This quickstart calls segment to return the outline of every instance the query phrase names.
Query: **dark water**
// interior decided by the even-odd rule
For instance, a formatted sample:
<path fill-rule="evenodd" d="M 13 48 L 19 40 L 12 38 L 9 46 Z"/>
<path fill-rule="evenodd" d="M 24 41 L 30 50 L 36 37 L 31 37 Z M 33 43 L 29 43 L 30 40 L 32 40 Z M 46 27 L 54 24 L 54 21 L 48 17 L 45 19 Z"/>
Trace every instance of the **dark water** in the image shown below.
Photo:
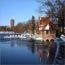
<path fill-rule="evenodd" d="M 0 64 L 42 64 L 43 65 L 44 64 L 44 65 L 51 64 L 53 63 L 53 61 L 50 61 L 54 59 L 54 53 L 53 56 L 51 56 L 52 54 L 50 54 L 49 49 L 50 49 L 50 46 L 49 45 L 43 45 L 43 43 L 37 43 L 33 41 L 33 42 L 28 42 L 28 41 L 21 41 L 21 40 L 9 40 L 9 41 L 0 41 L 0 60 L 1 61 Z M 55 50 L 54 50 L 55 51 Z M 50 57 L 51 56 L 51 57 Z"/>

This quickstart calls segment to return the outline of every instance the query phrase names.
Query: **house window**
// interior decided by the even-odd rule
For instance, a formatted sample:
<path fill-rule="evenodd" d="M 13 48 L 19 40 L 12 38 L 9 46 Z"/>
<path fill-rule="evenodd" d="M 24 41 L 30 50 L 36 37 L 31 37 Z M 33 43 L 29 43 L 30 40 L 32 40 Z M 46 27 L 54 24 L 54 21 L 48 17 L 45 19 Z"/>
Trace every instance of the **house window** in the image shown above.
<path fill-rule="evenodd" d="M 46 34 L 48 34 L 48 32 L 50 31 L 46 30 Z"/>
<path fill-rule="evenodd" d="M 40 22 L 40 26 L 42 23 L 43 22 Z"/>
<path fill-rule="evenodd" d="M 42 22 L 41 20 L 40 25 L 43 24 L 43 20 Z"/>

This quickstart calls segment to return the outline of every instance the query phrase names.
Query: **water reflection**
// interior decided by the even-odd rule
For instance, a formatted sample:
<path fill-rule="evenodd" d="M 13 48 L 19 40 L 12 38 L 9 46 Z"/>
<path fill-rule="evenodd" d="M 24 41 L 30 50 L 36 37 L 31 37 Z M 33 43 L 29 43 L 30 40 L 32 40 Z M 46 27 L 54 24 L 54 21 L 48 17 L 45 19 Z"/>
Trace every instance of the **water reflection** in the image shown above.
<path fill-rule="evenodd" d="M 56 44 L 54 42 L 51 42 L 51 43 L 50 42 L 46 42 L 44 43 L 44 42 L 35 42 L 35 41 L 32 41 L 32 42 L 22 41 L 22 40 L 11 40 L 10 42 L 8 42 L 9 45 L 11 48 L 8 47 L 7 46 L 5 43 L 4 47 L 2 46 L 2 64 L 5 63 L 7 64 L 7 63 L 12 63 L 13 64 L 13 63 L 18 63 L 18 64 L 25 64 L 25 63 L 28 63 L 28 64 L 51 64 L 53 61 L 52 61 L 54 58 L 53 56 L 54 56 L 54 53 L 55 53 L 55 48 L 56 46 L 52 46 Z M 4 60 L 5 58 L 6 60 Z M 6 43 L 6 42 L 3 42 Z M 32 55 L 32 54 L 34 54 Z M 4 48 L 4 49 L 3 49 Z M 53 56 L 52 55 L 53 55 Z"/>
<path fill-rule="evenodd" d="M 37 45 L 36 45 L 38 52 L 38 54 L 40 61 L 44 61 L 44 63 L 48 63 L 49 51 L 49 46 L 43 44 L 39 44 Z"/>
<path fill-rule="evenodd" d="M 65 58 L 65 45 L 61 45 L 59 49 L 59 53 L 58 56 L 62 58 Z"/>
<path fill-rule="evenodd" d="M 50 44 L 49 55 L 48 61 L 50 65 L 51 64 L 52 64 L 54 60 L 55 54 L 57 48 L 56 43 L 51 41 Z"/>
<path fill-rule="evenodd" d="M 12 41 L 10 41 L 10 47 L 14 47 L 14 42 Z"/>
<path fill-rule="evenodd" d="M 38 56 L 40 61 L 44 61 L 44 63 L 48 64 L 46 63 L 52 64 L 55 56 L 56 48 L 56 43 L 54 41 L 48 42 L 48 41 L 44 43 L 44 41 L 40 43 L 30 42 L 32 43 L 28 44 L 28 48 L 30 48 L 32 53 L 34 53 L 36 49 L 37 53 L 38 51 Z"/>
<path fill-rule="evenodd" d="M 35 51 L 35 45 L 34 41 L 32 42 L 27 45 L 28 47 L 31 51 L 33 54 Z"/>
<path fill-rule="evenodd" d="M 60 45 L 58 54 L 56 58 L 56 64 L 63 65 L 65 64 L 65 45 Z M 63 44 L 63 43 L 62 42 L 62 44 Z M 65 43 L 64 42 L 64 44 L 65 44 Z"/>
<path fill-rule="evenodd" d="M 39 45 L 36 45 L 38 52 L 40 61 L 45 61 L 45 63 L 52 64 L 54 60 L 55 54 L 57 47 L 55 42 L 53 41 L 49 42 L 48 40 L 47 42 L 43 42 L 38 44 Z"/>
<path fill-rule="evenodd" d="M 33 41 L 31 42 L 26 42 L 24 43 L 19 40 L 20 41 L 16 41 L 17 46 L 22 47 L 20 46 L 24 46 L 23 45 L 28 47 L 29 51 L 33 54 L 37 51 L 38 52 L 38 56 L 40 61 L 44 61 L 46 63 L 52 64 L 54 59 L 56 48 L 55 42 L 51 41 L 51 42 L 46 41 L 48 42 L 41 41 L 43 42 L 37 43 Z M 12 40 L 10 43 L 11 48 L 12 47 L 14 47 L 14 42 Z"/>

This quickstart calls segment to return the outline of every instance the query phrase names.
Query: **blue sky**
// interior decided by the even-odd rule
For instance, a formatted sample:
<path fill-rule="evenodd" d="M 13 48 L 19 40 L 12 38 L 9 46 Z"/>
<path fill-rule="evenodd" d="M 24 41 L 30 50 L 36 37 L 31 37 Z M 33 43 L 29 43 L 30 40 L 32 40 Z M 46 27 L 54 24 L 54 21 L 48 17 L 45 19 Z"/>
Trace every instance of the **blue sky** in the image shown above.
<path fill-rule="evenodd" d="M 23 22 L 28 20 L 31 19 L 31 16 L 34 15 L 36 19 L 37 17 L 38 19 L 39 15 L 37 11 L 36 11 L 39 6 L 39 4 L 35 1 L 37 0 L 0 0 L 0 26 L 3 26 L 1 25 L 5 26 L 9 26 L 10 24 L 10 20 L 13 19 L 15 20 L 15 25 L 20 22 Z"/>

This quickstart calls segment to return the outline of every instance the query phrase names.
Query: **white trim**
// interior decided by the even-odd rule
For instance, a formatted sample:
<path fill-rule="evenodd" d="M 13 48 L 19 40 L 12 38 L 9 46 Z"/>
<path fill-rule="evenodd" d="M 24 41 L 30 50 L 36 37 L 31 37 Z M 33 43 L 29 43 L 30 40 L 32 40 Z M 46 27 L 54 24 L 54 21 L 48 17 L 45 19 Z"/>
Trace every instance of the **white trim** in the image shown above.
<path fill-rule="evenodd" d="M 49 30 L 49 23 L 45 28 L 45 30 Z"/>

